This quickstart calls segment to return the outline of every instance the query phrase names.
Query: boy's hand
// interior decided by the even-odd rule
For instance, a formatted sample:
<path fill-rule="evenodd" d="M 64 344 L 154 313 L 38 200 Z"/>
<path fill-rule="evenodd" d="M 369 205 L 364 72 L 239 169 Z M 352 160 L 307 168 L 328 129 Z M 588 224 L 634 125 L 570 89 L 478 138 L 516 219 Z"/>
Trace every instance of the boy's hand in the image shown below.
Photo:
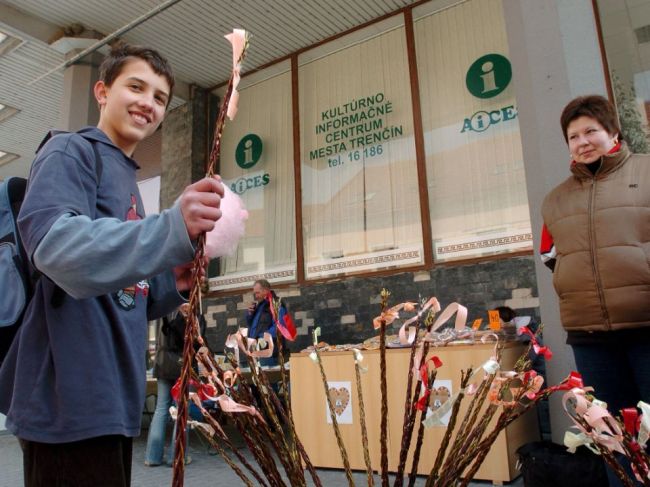
<path fill-rule="evenodd" d="M 219 179 L 209 178 L 205 178 L 185 188 L 180 198 L 180 207 L 188 234 L 191 240 L 195 240 L 202 232 L 208 232 L 212 230 L 216 221 L 221 217 L 220 203 L 224 193 L 223 185 Z"/>

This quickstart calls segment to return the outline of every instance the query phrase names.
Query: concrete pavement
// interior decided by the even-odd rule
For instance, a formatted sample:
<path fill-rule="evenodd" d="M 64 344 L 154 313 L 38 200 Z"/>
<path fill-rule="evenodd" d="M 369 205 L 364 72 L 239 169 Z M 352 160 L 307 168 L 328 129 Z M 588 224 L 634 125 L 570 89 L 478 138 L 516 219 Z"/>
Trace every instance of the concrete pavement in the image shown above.
<path fill-rule="evenodd" d="M 242 485 L 242 481 L 230 468 L 221 457 L 211 454 L 202 439 L 195 433 L 191 433 L 190 438 L 189 452 L 192 458 L 192 463 L 185 468 L 185 485 L 193 487 L 214 486 L 232 487 Z M 171 485 L 172 469 L 166 466 L 150 467 L 143 466 L 147 430 L 143 430 L 143 434 L 134 441 L 132 476 L 132 487 L 163 487 Z M 22 468 L 22 455 L 17 439 L 10 434 L 0 434 L 0 487 L 19 487 L 23 485 Z M 318 473 L 324 486 L 346 486 L 347 482 L 344 472 L 339 470 L 319 469 Z M 354 480 L 357 486 L 363 486 L 367 484 L 365 472 L 354 472 Z M 487 487 L 493 484 L 486 482 L 473 482 L 469 485 L 476 487 Z M 514 487 L 522 487 L 523 483 L 520 478 L 508 485 Z M 424 486 L 424 478 L 419 478 L 416 486 Z M 380 477 L 375 475 L 375 484 L 380 485 Z"/>

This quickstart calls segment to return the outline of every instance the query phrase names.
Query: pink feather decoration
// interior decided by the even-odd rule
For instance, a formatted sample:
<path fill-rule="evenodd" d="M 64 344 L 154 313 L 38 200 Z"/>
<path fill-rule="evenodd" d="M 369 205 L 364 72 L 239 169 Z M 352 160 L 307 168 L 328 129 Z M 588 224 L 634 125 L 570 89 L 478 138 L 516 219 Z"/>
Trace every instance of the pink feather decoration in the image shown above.
<path fill-rule="evenodd" d="M 220 208 L 222 212 L 222 217 L 217 221 L 213 230 L 206 234 L 205 253 L 211 258 L 226 256 L 231 255 L 236 251 L 239 241 L 245 232 L 245 222 L 248 218 L 248 213 L 241 198 L 236 194 L 224 183 L 224 196 L 221 202 Z"/>

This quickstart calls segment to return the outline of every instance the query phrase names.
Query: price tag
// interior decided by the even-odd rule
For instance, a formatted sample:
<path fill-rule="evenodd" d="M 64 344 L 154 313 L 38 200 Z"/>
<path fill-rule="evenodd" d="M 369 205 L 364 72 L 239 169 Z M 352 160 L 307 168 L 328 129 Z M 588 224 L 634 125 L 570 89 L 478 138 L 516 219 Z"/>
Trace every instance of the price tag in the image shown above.
<path fill-rule="evenodd" d="M 482 324 L 483 318 L 478 318 L 474 320 L 471 327 L 474 330 L 478 330 Z"/>
<path fill-rule="evenodd" d="M 489 328 L 492 330 L 497 331 L 501 329 L 501 322 L 498 311 L 496 310 L 488 310 L 489 320 Z"/>

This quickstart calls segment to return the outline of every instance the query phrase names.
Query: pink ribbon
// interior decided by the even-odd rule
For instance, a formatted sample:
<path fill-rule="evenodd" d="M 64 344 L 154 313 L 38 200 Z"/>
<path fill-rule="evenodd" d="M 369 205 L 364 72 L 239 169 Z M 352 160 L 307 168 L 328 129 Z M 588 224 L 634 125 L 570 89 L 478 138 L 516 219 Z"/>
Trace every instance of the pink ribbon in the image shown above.
<path fill-rule="evenodd" d="M 564 394 L 562 401 L 564 409 L 575 424 L 575 427 L 594 442 L 605 447 L 609 450 L 625 454 L 625 451 L 621 444 L 623 440 L 622 432 L 617 422 L 611 416 L 607 409 L 599 405 L 594 404 L 585 397 L 586 391 L 580 387 L 575 387 Z M 590 428 L 585 428 L 580 424 L 579 419 L 584 420 Z"/>
<path fill-rule="evenodd" d="M 374 329 L 379 329 L 382 321 L 385 321 L 386 325 L 392 324 L 395 320 L 399 318 L 399 311 L 403 309 L 410 312 L 415 310 L 415 304 L 410 302 L 404 302 L 396 305 L 381 313 L 381 315 L 374 318 L 373 323 Z"/>
<path fill-rule="evenodd" d="M 272 356 L 274 348 L 273 339 L 269 333 L 265 332 L 263 335 L 263 340 L 267 343 L 267 348 L 261 350 L 257 350 L 258 340 L 247 338 L 248 329 L 240 329 L 237 333 L 228 335 L 226 342 L 226 346 L 230 348 L 235 348 L 236 351 L 240 350 L 244 352 L 247 356 L 255 358 L 267 358 Z M 238 359 L 238 353 L 236 353 L 237 361 Z"/>
<path fill-rule="evenodd" d="M 237 88 L 241 78 L 240 72 L 242 56 L 246 46 L 246 31 L 242 29 L 234 29 L 232 33 L 224 36 L 232 44 L 233 60 L 233 84 L 228 106 L 227 113 L 228 118 L 232 121 L 237 113 L 239 95 Z"/>
<path fill-rule="evenodd" d="M 222 394 L 217 397 L 208 396 L 207 399 L 218 403 L 221 410 L 227 413 L 246 413 L 259 419 L 263 424 L 266 421 L 255 407 L 242 404 L 235 401 L 229 396 Z M 203 407 L 201 403 L 201 399 L 194 394 L 194 397 L 190 396 L 200 409 L 203 414 L 208 414 Z"/>
<path fill-rule="evenodd" d="M 404 322 L 398 333 L 400 344 L 405 345 L 411 345 L 416 337 L 416 327 L 410 327 L 410 325 L 420 319 L 423 314 L 431 307 L 434 313 L 438 313 L 441 309 L 437 298 L 432 297 L 424 304 L 417 314 L 417 315 Z M 413 304 L 411 303 L 405 303 L 404 311 L 410 311 L 406 307 L 407 304 Z M 407 328 L 408 330 L 408 336 L 407 333 Z"/>
<path fill-rule="evenodd" d="M 455 302 L 448 305 L 434 323 L 430 332 L 434 332 L 450 319 L 456 313 L 455 326 L 455 330 L 461 330 L 465 328 L 467 317 L 467 308 Z M 434 340 L 429 332 L 424 337 L 416 352 L 414 359 L 413 372 L 415 374 L 419 373 L 419 369 L 423 356 L 424 341 L 432 342 Z M 439 302 L 436 300 L 430 304 L 439 308 Z M 432 298 L 431 301 L 436 298 Z"/>
<path fill-rule="evenodd" d="M 529 336 L 531 340 L 532 345 L 534 352 L 538 355 L 543 355 L 546 360 L 550 360 L 552 357 L 552 351 L 548 347 L 544 346 L 540 346 L 534 333 L 527 327 L 523 326 L 517 330 L 517 334 L 522 335 L 520 334 L 525 334 Z"/>

